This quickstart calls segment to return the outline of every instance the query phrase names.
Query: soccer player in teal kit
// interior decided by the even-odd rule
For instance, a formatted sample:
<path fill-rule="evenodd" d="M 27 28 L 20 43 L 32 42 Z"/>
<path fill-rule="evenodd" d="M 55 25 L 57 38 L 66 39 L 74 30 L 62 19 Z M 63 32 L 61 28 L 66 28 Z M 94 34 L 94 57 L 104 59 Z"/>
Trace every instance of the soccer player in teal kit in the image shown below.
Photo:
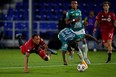
<path fill-rule="evenodd" d="M 78 4 L 77 0 L 72 0 L 71 3 L 72 9 L 67 12 L 66 17 L 66 24 L 70 25 L 70 26 L 75 33 L 78 34 L 85 34 L 84 24 L 85 26 L 87 23 L 85 20 L 83 23 L 82 19 L 82 15 L 80 10 L 78 8 L 77 10 Z M 91 64 L 87 56 L 88 49 L 87 45 L 86 40 L 84 37 L 82 41 L 83 41 L 83 50 L 84 58 L 87 63 L 87 64 Z"/>
<path fill-rule="evenodd" d="M 64 65 L 67 65 L 67 62 L 65 56 L 68 46 L 69 46 L 75 49 L 78 53 L 79 58 L 81 59 L 81 63 L 86 65 L 88 67 L 83 57 L 81 50 L 78 46 L 78 41 L 80 41 L 84 38 L 88 38 L 87 37 L 91 38 L 97 42 L 98 43 L 99 43 L 97 39 L 88 34 L 77 34 L 70 28 L 65 28 L 61 30 L 58 35 L 59 40 L 62 42 L 62 47 L 61 47 L 63 58 Z"/>

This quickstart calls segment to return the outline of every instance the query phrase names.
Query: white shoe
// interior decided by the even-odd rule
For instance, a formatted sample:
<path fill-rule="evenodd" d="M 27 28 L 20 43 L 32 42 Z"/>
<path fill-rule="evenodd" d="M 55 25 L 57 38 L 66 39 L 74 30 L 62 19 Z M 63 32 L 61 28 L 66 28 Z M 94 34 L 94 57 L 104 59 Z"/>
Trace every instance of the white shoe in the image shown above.
<path fill-rule="evenodd" d="M 83 64 L 87 67 L 85 69 L 89 68 L 88 67 L 87 63 L 84 61 L 81 63 Z"/>
<path fill-rule="evenodd" d="M 95 52 L 98 50 L 94 49 L 92 50 Z"/>

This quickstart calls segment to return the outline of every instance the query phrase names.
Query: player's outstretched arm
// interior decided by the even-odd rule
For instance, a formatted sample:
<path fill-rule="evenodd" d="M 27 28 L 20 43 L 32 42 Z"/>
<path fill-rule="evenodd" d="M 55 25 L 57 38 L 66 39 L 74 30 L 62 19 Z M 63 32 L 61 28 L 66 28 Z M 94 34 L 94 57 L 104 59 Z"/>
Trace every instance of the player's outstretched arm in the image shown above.
<path fill-rule="evenodd" d="M 100 22 L 96 20 L 94 25 L 94 29 L 93 32 L 96 32 L 97 26 L 101 25 L 100 24 Z"/>
<path fill-rule="evenodd" d="M 95 41 L 99 44 L 100 42 L 94 37 L 89 34 L 85 34 L 85 38 L 89 38 Z"/>
<path fill-rule="evenodd" d="M 25 54 L 24 63 L 24 71 L 25 73 L 29 72 L 28 69 L 28 60 L 30 53 L 26 52 Z"/>

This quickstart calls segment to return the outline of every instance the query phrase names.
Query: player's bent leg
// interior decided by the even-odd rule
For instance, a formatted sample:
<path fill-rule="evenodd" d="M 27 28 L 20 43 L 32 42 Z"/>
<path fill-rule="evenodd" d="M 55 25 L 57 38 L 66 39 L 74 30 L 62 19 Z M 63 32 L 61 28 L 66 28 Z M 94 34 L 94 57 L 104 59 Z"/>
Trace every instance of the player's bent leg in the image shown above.
<path fill-rule="evenodd" d="M 18 40 L 19 47 L 20 46 L 24 44 L 24 43 L 22 39 L 22 34 L 18 33 L 17 35 L 16 33 L 16 37 Z"/>
<path fill-rule="evenodd" d="M 89 66 L 91 63 L 89 59 L 88 58 L 84 58 L 84 59 Z"/>
<path fill-rule="evenodd" d="M 69 56 L 69 60 L 73 60 L 74 50 L 73 52 L 71 46 L 68 46 L 67 51 L 68 49 Z"/>
<path fill-rule="evenodd" d="M 88 66 L 84 59 L 81 49 L 78 47 L 78 43 L 74 40 L 75 41 L 72 41 L 68 44 L 72 47 L 75 48 L 75 49 L 78 53 L 78 55 L 83 65 L 84 64 L 86 67 L 87 70 Z"/>
<path fill-rule="evenodd" d="M 50 56 L 46 54 L 46 52 L 42 49 L 39 50 L 39 55 L 42 59 L 46 61 L 50 60 Z"/>
<path fill-rule="evenodd" d="M 57 55 L 57 51 L 51 50 L 53 49 L 48 48 L 48 52 L 50 52 L 52 54 Z"/>
<path fill-rule="evenodd" d="M 90 60 L 88 58 L 88 48 L 85 37 L 83 40 L 83 49 L 84 59 L 87 64 L 91 64 Z"/>

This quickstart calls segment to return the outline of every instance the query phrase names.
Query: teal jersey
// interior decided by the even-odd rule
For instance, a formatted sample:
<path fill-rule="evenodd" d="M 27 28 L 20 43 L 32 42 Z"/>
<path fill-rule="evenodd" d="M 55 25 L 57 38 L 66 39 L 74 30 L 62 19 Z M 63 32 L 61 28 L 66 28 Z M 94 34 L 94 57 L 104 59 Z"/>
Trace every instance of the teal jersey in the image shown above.
<path fill-rule="evenodd" d="M 70 24 L 72 29 L 72 30 L 77 31 L 78 31 L 84 28 L 84 25 L 82 24 L 82 14 L 80 10 L 79 9 L 75 10 L 72 9 L 68 11 L 66 15 L 66 18 L 70 20 L 72 20 L 79 17 L 80 19 L 81 17 L 81 20 L 78 22 L 72 23 Z"/>
<path fill-rule="evenodd" d="M 84 34 L 81 34 L 79 35 L 75 33 L 74 32 L 72 29 L 68 28 L 65 28 L 59 32 L 58 37 L 62 42 L 68 42 L 72 40 L 77 40 L 75 39 L 80 40 L 84 37 Z"/>
<path fill-rule="evenodd" d="M 68 44 L 67 46 L 68 42 L 69 42 L 73 40 L 82 40 L 80 39 L 84 38 L 84 34 L 76 35 L 78 34 L 74 33 L 75 32 L 71 29 L 69 28 L 65 28 L 61 30 L 58 35 L 59 40 L 62 42 L 62 46 L 61 49 L 63 50 L 67 50 Z"/>

